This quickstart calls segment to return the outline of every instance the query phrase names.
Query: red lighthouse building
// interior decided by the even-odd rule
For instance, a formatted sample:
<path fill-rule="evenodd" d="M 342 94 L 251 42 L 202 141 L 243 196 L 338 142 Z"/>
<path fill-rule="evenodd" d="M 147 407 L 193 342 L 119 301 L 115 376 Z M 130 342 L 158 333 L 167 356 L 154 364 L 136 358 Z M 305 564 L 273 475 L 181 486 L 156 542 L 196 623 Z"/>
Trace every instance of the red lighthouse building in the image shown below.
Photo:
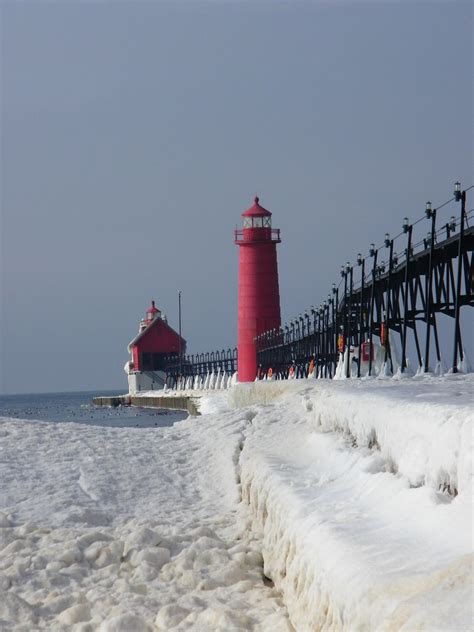
<path fill-rule="evenodd" d="M 172 356 L 178 358 L 186 352 L 186 342 L 168 323 L 166 317 L 156 306 L 153 300 L 147 311 L 145 318 L 140 321 L 139 332 L 127 347 L 132 359 L 124 367 L 128 377 L 130 395 L 140 391 L 145 391 L 163 387 L 166 377 L 166 358 Z"/>
<path fill-rule="evenodd" d="M 280 241 L 280 231 L 271 227 L 271 212 L 259 205 L 259 197 L 255 197 L 253 206 L 243 213 L 243 230 L 235 230 L 235 242 L 239 247 L 238 315 L 238 382 L 254 381 L 257 371 L 257 359 L 255 337 L 264 332 L 281 326 L 281 320 L 276 246 Z"/>

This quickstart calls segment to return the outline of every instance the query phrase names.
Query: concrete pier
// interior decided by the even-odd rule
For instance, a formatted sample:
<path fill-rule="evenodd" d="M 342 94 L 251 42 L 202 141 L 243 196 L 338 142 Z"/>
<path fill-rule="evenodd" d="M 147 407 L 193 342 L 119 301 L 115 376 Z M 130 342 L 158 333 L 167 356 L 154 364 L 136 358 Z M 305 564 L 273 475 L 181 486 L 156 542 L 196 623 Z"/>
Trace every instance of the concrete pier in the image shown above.
<path fill-rule="evenodd" d="M 134 396 L 124 395 L 122 396 L 112 396 L 114 397 L 99 396 L 92 398 L 93 404 L 97 406 L 114 407 L 121 406 L 129 406 L 145 408 L 154 408 L 174 410 L 186 410 L 192 416 L 197 416 L 200 414 L 198 405 L 199 397 L 181 396 Z"/>
<path fill-rule="evenodd" d="M 129 396 L 116 396 L 112 397 L 108 396 L 98 396 L 92 398 L 93 404 L 97 406 L 112 407 L 117 407 L 123 405 L 131 405 Z"/>

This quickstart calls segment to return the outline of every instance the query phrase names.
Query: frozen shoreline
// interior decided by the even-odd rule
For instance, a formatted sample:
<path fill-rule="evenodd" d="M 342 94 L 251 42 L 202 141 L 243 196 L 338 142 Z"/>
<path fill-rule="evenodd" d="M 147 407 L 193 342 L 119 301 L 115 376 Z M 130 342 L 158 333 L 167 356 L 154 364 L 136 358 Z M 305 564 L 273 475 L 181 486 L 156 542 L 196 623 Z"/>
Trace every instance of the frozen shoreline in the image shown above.
<path fill-rule="evenodd" d="M 192 418 L 168 428 L 104 428 L 79 425 L 2 419 L 0 428 L 3 456 L 0 465 L 2 488 L 0 515 L 0 629 L 17 631 L 54 630 L 81 632 L 110 632 L 184 629 L 205 630 L 249 629 L 287 631 L 292 630 L 279 594 L 264 582 L 260 542 L 248 530 L 240 513 L 236 466 L 244 428 L 249 424 L 245 417 L 236 412 L 230 417 L 215 416 L 202 425 Z"/>
<path fill-rule="evenodd" d="M 298 632 L 314 629 L 468 629 L 471 625 L 472 540 L 471 471 L 474 375 L 398 380 L 264 382 L 203 394 L 200 417 L 179 422 L 172 427 L 151 429 L 105 428 L 15 420 L 0 420 L 3 457 L 0 467 L 3 491 L 0 510 L 0 628 L 7 630 L 73 630 L 77 632 L 136 630 L 292 630 L 289 618 Z M 262 569 L 275 584 L 275 590 L 263 582 Z"/>
<path fill-rule="evenodd" d="M 377 382 L 320 382 L 316 385 L 292 384 L 281 397 L 277 416 L 273 406 L 259 408 L 253 420 L 254 431 L 248 438 L 241 456 L 243 499 L 248 504 L 256 530 L 262 534 L 265 571 L 282 593 L 296 630 L 327 629 L 398 630 L 466 630 L 472 626 L 472 474 L 471 467 L 473 415 L 472 410 L 473 376 L 458 378 Z M 258 399 L 258 385 L 248 395 L 246 400 Z"/>

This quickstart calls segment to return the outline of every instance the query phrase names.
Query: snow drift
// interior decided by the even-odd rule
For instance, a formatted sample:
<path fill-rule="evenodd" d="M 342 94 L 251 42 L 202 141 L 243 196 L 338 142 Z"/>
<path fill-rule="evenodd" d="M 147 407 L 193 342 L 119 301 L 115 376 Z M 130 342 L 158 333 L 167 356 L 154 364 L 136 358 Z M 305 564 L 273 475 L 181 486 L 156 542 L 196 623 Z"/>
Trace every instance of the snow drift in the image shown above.
<path fill-rule="evenodd" d="M 0 514 L 0 629 L 5 630 L 65 630 L 106 632 L 164 630 L 247 630 L 279 632 L 325 630 L 463 630 L 471 628 L 472 543 L 471 534 L 473 375 L 401 380 L 300 380 L 255 383 L 206 393 L 200 400 L 202 416 L 180 422 L 169 428 L 107 428 L 18 420 L 0 420 L 2 446 Z"/>
<path fill-rule="evenodd" d="M 320 629 L 381 630 L 463 630 L 471 627 L 472 544 L 471 533 L 472 376 L 441 379 L 384 381 L 294 383 L 270 406 L 258 407 L 241 458 L 242 497 L 249 506 L 255 527 L 263 536 L 264 572 L 282 592 L 293 624 L 299 632 Z M 246 399 L 259 399 L 259 384 L 245 394 Z"/>

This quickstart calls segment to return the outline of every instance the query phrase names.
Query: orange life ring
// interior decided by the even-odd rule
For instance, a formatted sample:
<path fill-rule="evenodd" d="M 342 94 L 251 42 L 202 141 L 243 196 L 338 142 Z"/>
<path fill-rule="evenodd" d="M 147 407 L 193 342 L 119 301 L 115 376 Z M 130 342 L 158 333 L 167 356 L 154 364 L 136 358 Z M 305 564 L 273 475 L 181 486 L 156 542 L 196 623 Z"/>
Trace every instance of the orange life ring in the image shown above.
<path fill-rule="evenodd" d="M 268 370 L 267 374 L 267 378 L 270 379 L 271 379 L 273 375 L 273 371 L 271 367 Z"/>
<path fill-rule="evenodd" d="M 380 326 L 380 336 L 381 344 L 382 346 L 386 346 L 387 342 L 387 330 L 386 323 L 382 322 Z"/>
<path fill-rule="evenodd" d="M 289 371 L 289 377 L 294 377 L 295 373 L 295 369 L 293 365 L 291 365 Z"/>
<path fill-rule="evenodd" d="M 340 353 L 343 353 L 344 351 L 345 345 L 344 334 L 342 333 L 341 332 L 338 336 L 338 349 Z"/>
<path fill-rule="evenodd" d="M 309 364 L 308 373 L 309 375 L 313 373 L 315 365 L 314 361 L 312 358 Z"/>

